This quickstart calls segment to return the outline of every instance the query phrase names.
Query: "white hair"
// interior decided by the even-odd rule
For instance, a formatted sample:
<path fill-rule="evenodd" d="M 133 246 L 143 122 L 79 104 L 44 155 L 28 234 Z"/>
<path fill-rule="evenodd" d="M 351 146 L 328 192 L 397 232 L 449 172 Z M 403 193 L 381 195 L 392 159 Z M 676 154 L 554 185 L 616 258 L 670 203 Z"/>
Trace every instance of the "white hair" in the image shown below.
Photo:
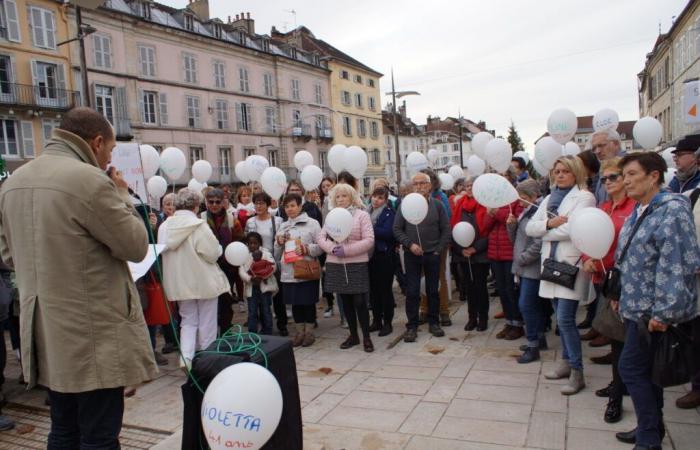
<path fill-rule="evenodd" d="M 621 142 L 621 139 L 619 134 L 616 130 L 612 129 L 608 129 L 606 130 L 601 130 L 593 133 L 593 136 L 603 134 L 605 134 L 608 140 L 613 141 Z"/>
<path fill-rule="evenodd" d="M 176 210 L 193 210 L 195 207 L 200 205 L 204 197 L 198 192 L 191 190 L 187 188 L 183 188 L 178 192 L 176 197 L 174 203 Z"/>

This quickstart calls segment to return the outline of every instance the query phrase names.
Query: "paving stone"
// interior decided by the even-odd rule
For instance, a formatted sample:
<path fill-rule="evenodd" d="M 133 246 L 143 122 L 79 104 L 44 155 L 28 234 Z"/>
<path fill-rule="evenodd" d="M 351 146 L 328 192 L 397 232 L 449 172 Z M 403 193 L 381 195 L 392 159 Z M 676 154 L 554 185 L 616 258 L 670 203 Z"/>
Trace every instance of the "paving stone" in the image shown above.
<path fill-rule="evenodd" d="M 700 418 L 699 409 L 680 409 L 675 406 L 676 399 L 684 395 L 684 392 L 668 392 L 664 391 L 664 421 L 668 423 L 669 422 L 689 424 L 698 424 Z"/>
<path fill-rule="evenodd" d="M 322 349 L 315 352 L 308 357 L 311 359 L 317 360 L 338 361 L 352 361 L 359 362 L 367 358 L 367 353 L 361 350 L 355 351 L 351 349 L 347 350 L 332 350 Z"/>
<path fill-rule="evenodd" d="M 480 370 L 472 369 L 466 379 L 466 383 L 489 385 L 509 386 L 520 387 L 531 387 L 537 385 L 537 374 L 512 373 L 506 372 L 482 371 Z"/>
<path fill-rule="evenodd" d="M 300 385 L 329 387 L 341 378 L 343 374 L 337 373 L 331 373 L 327 375 L 323 372 L 316 370 L 312 371 L 297 371 L 298 378 L 298 382 Z"/>
<path fill-rule="evenodd" d="M 593 449 L 616 450 L 630 450 L 633 446 L 619 442 L 615 437 L 615 432 L 585 429 L 571 428 L 567 428 L 567 435 L 566 450 L 589 450 Z"/>
<path fill-rule="evenodd" d="M 390 431 L 389 432 L 397 431 L 408 415 L 408 412 L 402 412 L 363 408 L 357 408 L 340 405 L 327 414 L 321 421 L 322 424 L 364 429 L 365 430 Z"/>
<path fill-rule="evenodd" d="M 431 435 L 435 427 L 445 412 L 447 405 L 443 403 L 420 402 L 415 408 L 400 428 L 401 432 L 410 434 Z"/>
<path fill-rule="evenodd" d="M 381 431 L 365 430 L 354 428 L 338 427 L 320 424 L 308 424 L 304 426 L 304 450 L 376 449 L 377 450 L 400 450 L 404 448 L 410 439 L 410 435 Z"/>
<path fill-rule="evenodd" d="M 525 444 L 528 425 L 526 424 L 509 422 L 500 422 L 485 420 L 481 420 L 444 416 L 438 424 L 432 436 L 453 439 L 500 444 L 515 446 L 522 446 Z"/>
<path fill-rule="evenodd" d="M 438 378 L 423 399 L 430 402 L 450 402 L 455 396 L 463 381 L 463 378 L 445 377 L 444 376 Z"/>
<path fill-rule="evenodd" d="M 522 373 L 539 374 L 541 363 L 537 362 L 526 364 L 518 364 L 514 358 L 497 358 L 485 356 L 478 359 L 473 367 L 475 370 L 498 371 L 502 371 L 512 373 Z"/>
<path fill-rule="evenodd" d="M 374 354 L 356 364 L 353 369 L 355 371 L 360 371 L 369 372 L 373 373 L 385 366 L 387 363 L 387 355 L 379 352 L 375 352 Z M 377 348 L 375 345 L 375 349 Z"/>
<path fill-rule="evenodd" d="M 431 368 L 410 366 L 386 365 L 375 372 L 375 376 L 387 378 L 418 379 L 416 380 L 434 380 L 439 376 L 443 369 L 441 368 Z"/>
<path fill-rule="evenodd" d="M 351 371 L 347 373 L 333 385 L 327 389 L 328 393 L 344 394 L 348 394 L 354 390 L 362 384 L 370 375 L 369 373 Z"/>
<path fill-rule="evenodd" d="M 551 449 L 564 449 L 566 444 L 566 414 L 562 413 L 534 412 L 530 418 L 530 422 L 526 444 L 532 447 Z"/>
<path fill-rule="evenodd" d="M 464 382 L 456 395 L 457 398 L 476 400 L 484 400 L 496 402 L 507 402 L 527 404 L 533 404 L 535 396 L 535 387 L 529 387 L 495 386 L 486 385 L 472 384 Z"/>
<path fill-rule="evenodd" d="M 436 368 L 444 368 L 454 360 L 451 358 L 439 355 L 417 356 L 412 356 L 399 354 L 391 357 L 387 360 L 385 360 L 385 363 L 390 365 L 409 366 Z"/>
<path fill-rule="evenodd" d="M 311 402 L 327 388 L 323 386 L 315 386 L 301 385 L 300 383 L 299 388 L 300 400 L 304 402 Z"/>
<path fill-rule="evenodd" d="M 476 400 L 455 399 L 450 404 L 445 414 L 447 416 L 475 419 L 509 422 L 514 422 L 528 424 L 532 406 L 530 403 L 526 405 L 522 404 Z"/>
<path fill-rule="evenodd" d="M 378 392 L 362 391 L 358 390 L 351 393 L 341 401 L 340 405 L 351 407 L 360 408 L 377 409 L 402 412 L 411 412 L 421 400 L 421 396 Z"/>
<path fill-rule="evenodd" d="M 323 393 L 303 407 L 302 412 L 302 418 L 304 422 L 317 423 L 325 415 L 338 405 L 346 396 L 338 394 Z"/>
<path fill-rule="evenodd" d="M 695 424 L 675 423 L 670 423 L 666 420 L 666 427 L 673 443 L 675 449 L 682 450 L 698 449 L 698 440 L 700 437 L 700 425 L 696 422 Z M 667 436 L 662 443 L 664 448 L 668 448 L 669 442 L 669 436 Z M 664 408 L 664 416 L 666 415 L 666 411 L 671 408 Z"/>
<path fill-rule="evenodd" d="M 636 427 L 636 418 L 634 412 L 630 410 L 631 406 L 629 401 L 623 403 L 623 409 L 624 413 L 620 422 L 613 424 L 609 424 L 603 421 L 604 409 L 588 409 L 584 408 L 578 409 L 573 409 L 569 408 L 568 417 L 568 426 L 571 428 L 582 428 L 594 430 L 616 431 L 627 431 Z"/>
<path fill-rule="evenodd" d="M 412 450 L 471 450 L 524 450 L 524 448 L 519 446 L 517 447 L 494 444 L 490 444 L 481 442 L 470 442 L 462 440 L 435 438 L 436 437 L 413 436 L 405 450 Z"/>
<path fill-rule="evenodd" d="M 335 360 L 305 359 L 301 361 L 297 361 L 297 371 L 315 371 L 321 368 L 328 368 L 332 369 L 332 373 L 338 373 L 343 374 L 350 370 L 352 370 L 357 363 L 353 361 Z"/>
<path fill-rule="evenodd" d="M 363 382 L 358 389 L 363 390 L 381 392 L 406 394 L 421 395 L 425 395 L 432 385 L 431 381 L 403 379 L 379 378 L 370 377 Z"/>
<path fill-rule="evenodd" d="M 453 358 L 451 362 L 447 365 L 445 369 L 441 375 L 445 377 L 459 377 L 463 378 L 467 376 L 468 373 L 471 369 L 476 361 L 475 358 L 466 357 L 464 358 Z"/>
<path fill-rule="evenodd" d="M 566 412 L 569 398 L 569 396 L 565 396 L 560 393 L 560 386 L 556 385 L 539 383 L 535 396 L 535 401 L 534 410 L 544 412 Z"/>

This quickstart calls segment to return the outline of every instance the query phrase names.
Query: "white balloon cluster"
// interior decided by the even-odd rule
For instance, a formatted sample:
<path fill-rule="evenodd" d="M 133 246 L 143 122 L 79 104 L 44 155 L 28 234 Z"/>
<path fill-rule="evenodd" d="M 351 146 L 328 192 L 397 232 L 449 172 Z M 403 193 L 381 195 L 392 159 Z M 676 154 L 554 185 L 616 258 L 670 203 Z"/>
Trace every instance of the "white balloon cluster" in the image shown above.
<path fill-rule="evenodd" d="M 361 178 L 366 172 L 368 164 L 368 160 L 366 152 L 360 146 L 353 146 L 347 147 L 341 144 L 337 144 L 332 146 L 328 153 L 327 158 L 328 163 L 332 171 L 337 174 L 343 171 L 347 171 L 356 178 Z"/>

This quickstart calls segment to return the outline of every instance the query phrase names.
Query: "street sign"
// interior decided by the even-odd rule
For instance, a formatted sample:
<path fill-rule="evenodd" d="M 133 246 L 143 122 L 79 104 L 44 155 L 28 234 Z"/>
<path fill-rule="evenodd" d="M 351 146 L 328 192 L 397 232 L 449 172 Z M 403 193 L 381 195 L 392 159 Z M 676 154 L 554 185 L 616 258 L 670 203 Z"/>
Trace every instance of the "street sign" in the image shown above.
<path fill-rule="evenodd" d="M 688 124 L 695 123 L 700 123 L 700 80 L 694 79 L 696 80 L 690 80 L 685 82 L 683 87 L 684 91 L 683 112 L 684 110 L 684 122 Z"/>

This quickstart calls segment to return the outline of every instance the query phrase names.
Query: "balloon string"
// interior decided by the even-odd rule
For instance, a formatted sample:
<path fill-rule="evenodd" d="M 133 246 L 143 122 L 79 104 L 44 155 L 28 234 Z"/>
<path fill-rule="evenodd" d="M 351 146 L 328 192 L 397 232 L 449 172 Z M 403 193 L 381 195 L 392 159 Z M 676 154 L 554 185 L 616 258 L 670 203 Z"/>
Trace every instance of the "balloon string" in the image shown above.
<path fill-rule="evenodd" d="M 535 204 L 524 199 L 520 198 L 521 201 L 532 206 L 539 207 L 539 205 Z M 549 217 L 555 218 L 558 216 L 548 211 L 546 211 L 547 214 L 551 216 Z M 511 209 L 511 213 L 512 215 L 512 211 Z"/>
<path fill-rule="evenodd" d="M 470 278 L 472 282 L 474 281 L 472 269 L 471 264 L 471 258 L 469 255 L 468 260 L 468 265 L 470 274 Z"/>
<path fill-rule="evenodd" d="M 346 284 L 349 284 L 348 274 L 347 271 L 347 267 L 345 261 L 343 261 L 343 264 L 345 272 Z"/>
<path fill-rule="evenodd" d="M 416 226 L 416 230 L 419 243 L 419 245 L 421 248 L 422 250 L 422 246 L 419 230 L 418 225 L 414 225 Z"/>

